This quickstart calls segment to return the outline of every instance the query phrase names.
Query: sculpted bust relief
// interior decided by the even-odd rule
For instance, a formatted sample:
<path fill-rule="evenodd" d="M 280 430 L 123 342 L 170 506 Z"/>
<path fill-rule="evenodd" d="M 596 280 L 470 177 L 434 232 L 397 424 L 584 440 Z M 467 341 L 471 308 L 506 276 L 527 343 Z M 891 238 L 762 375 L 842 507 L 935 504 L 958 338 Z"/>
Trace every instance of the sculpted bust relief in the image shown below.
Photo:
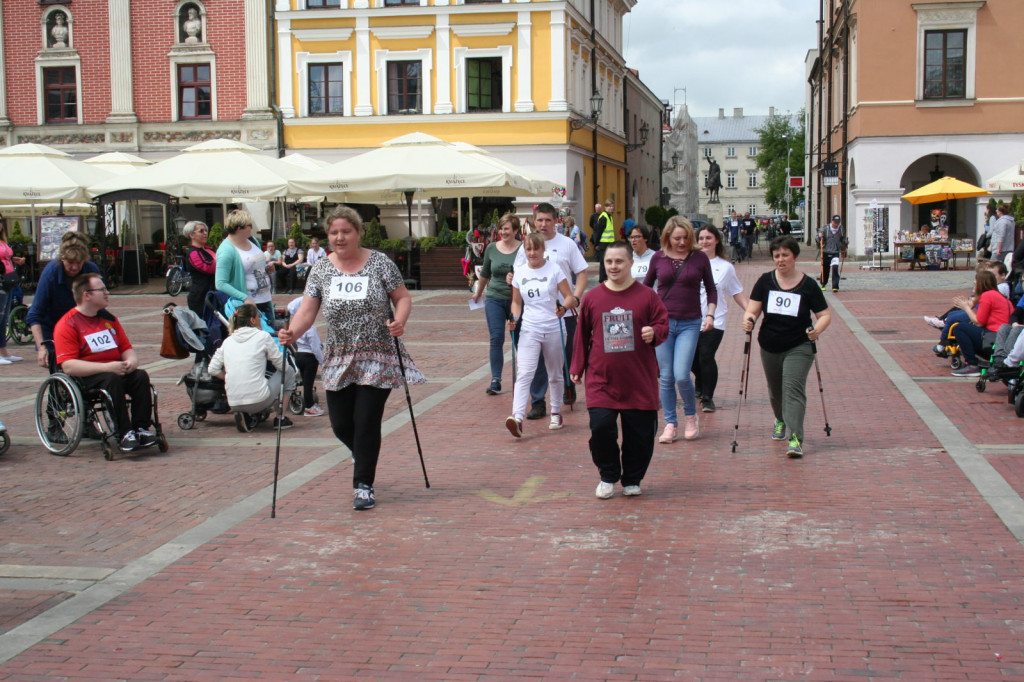
<path fill-rule="evenodd" d="M 198 43 L 202 41 L 202 23 L 197 9 L 193 7 L 189 7 L 187 11 L 187 17 L 183 23 L 183 29 L 186 37 L 183 42 L 190 44 Z"/>
<path fill-rule="evenodd" d="M 50 47 L 57 48 L 64 48 L 68 47 L 68 42 L 69 30 L 67 24 L 66 17 L 63 12 L 56 12 L 54 15 L 54 24 L 50 31 L 52 41 Z"/>

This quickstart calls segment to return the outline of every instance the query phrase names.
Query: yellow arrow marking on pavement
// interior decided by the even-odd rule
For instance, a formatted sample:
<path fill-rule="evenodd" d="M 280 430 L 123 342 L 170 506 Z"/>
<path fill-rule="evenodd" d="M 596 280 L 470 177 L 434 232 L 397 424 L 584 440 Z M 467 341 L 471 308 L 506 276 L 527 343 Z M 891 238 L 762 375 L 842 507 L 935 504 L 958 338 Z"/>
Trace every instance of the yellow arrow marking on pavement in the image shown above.
<path fill-rule="evenodd" d="M 533 503 L 550 501 L 567 497 L 572 493 L 558 493 L 538 496 L 537 491 L 547 478 L 543 476 L 532 476 L 517 489 L 511 498 L 505 497 L 488 489 L 479 490 L 474 493 L 484 499 L 504 506 L 521 507 Z"/>

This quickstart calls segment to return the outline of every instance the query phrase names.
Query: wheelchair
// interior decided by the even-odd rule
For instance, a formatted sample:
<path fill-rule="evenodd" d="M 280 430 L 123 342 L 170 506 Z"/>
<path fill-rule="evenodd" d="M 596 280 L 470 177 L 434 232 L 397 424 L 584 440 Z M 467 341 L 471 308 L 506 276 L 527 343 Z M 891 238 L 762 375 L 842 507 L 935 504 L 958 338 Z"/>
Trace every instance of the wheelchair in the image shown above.
<path fill-rule="evenodd" d="M 100 440 L 105 459 L 111 461 L 122 451 L 116 435 L 116 421 L 111 394 L 104 389 L 83 390 L 75 378 L 57 370 L 53 363 L 53 349 L 50 345 L 51 373 L 39 388 L 35 402 L 35 424 L 37 433 L 44 447 L 52 454 L 58 456 L 68 456 L 77 448 L 83 438 Z M 153 426 L 159 451 L 163 453 L 168 451 L 169 445 L 161 427 L 158 416 L 158 394 L 151 383 L 149 387 L 153 408 Z M 130 410 L 130 397 L 126 397 Z"/>

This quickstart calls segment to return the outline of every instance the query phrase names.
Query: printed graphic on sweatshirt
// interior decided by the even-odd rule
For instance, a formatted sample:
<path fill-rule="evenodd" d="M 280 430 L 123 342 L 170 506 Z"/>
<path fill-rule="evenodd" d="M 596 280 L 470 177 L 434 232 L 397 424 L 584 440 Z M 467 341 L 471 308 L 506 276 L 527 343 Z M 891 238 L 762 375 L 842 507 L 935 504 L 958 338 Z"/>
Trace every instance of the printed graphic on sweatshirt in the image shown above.
<path fill-rule="evenodd" d="M 602 324 L 605 353 L 611 353 L 630 352 L 635 350 L 634 343 L 634 324 L 632 311 L 627 311 L 617 307 L 610 311 L 602 313 Z"/>

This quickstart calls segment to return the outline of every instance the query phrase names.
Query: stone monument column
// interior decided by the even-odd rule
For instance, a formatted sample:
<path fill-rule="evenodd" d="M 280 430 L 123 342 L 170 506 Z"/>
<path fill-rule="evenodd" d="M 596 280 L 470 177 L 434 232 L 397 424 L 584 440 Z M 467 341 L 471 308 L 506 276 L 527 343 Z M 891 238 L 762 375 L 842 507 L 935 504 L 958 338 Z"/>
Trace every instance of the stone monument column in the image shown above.
<path fill-rule="evenodd" d="M 137 118 L 133 108 L 130 0 L 108 0 L 108 24 L 110 40 L 109 46 L 110 66 L 110 113 L 106 119 L 106 123 L 136 123 Z"/>
<path fill-rule="evenodd" d="M 247 105 L 242 115 L 242 120 L 265 119 L 274 118 L 269 105 L 269 79 L 266 55 L 268 51 L 267 38 L 267 20 L 266 3 L 261 0 L 245 0 L 244 11 L 244 25 L 246 60 L 246 99 Z"/>

